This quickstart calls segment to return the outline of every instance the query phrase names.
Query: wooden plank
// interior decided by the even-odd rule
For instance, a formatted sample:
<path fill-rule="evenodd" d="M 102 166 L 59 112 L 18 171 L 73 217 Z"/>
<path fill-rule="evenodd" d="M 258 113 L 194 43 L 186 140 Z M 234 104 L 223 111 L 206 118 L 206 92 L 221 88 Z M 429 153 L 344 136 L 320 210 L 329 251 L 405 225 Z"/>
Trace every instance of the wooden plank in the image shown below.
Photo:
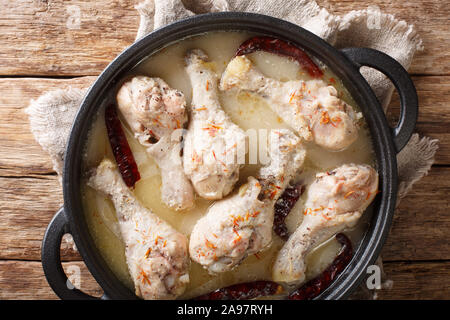
<path fill-rule="evenodd" d="M 71 79 L 50 79 L 22 78 L 0 79 L 0 131 L 0 141 L 2 145 L 0 152 L 0 176 L 23 176 L 29 174 L 46 174 L 53 172 L 51 162 L 48 156 L 35 141 L 30 131 L 28 117 L 23 110 L 28 106 L 30 99 L 35 99 L 46 91 L 70 86 L 79 87 L 86 87 L 94 81 L 95 77 L 82 77 Z M 430 76 L 424 77 L 420 76 L 413 79 L 417 87 L 420 103 L 420 110 L 417 129 L 420 134 L 429 136 L 440 140 L 440 148 L 436 154 L 436 164 L 450 164 L 450 134 L 447 129 L 450 125 L 450 113 L 446 112 L 450 98 L 450 76 Z M 389 116 L 394 124 L 399 115 L 398 99 L 394 98 Z"/>
<path fill-rule="evenodd" d="M 136 0 L 100 0 L 94 1 L 74 0 L 69 3 L 62 0 L 48 1 L 19 0 L 15 1 L 0 0 L 0 20 L 2 51 L 0 55 L 0 75 L 97 75 L 116 55 L 133 42 L 138 25 L 138 15 L 134 7 Z M 449 47 L 448 12 L 445 1 L 423 0 L 411 0 L 407 2 L 393 2 L 389 0 L 371 0 L 370 5 L 377 5 L 383 12 L 395 14 L 399 18 L 416 25 L 419 33 L 424 41 L 425 50 L 416 56 L 411 71 L 418 74 L 449 74 Z M 352 0 L 319 0 L 318 3 L 328 8 L 332 13 L 343 14 L 351 10 L 368 8 L 369 4 L 365 2 L 359 3 Z M 72 18 L 78 9 L 80 13 L 80 23 L 79 28 Z M 415 19 L 419 14 L 421 19 Z"/>
<path fill-rule="evenodd" d="M 0 261 L 0 299 L 5 300 L 19 299 L 23 300 L 52 299 L 58 299 L 58 298 L 48 284 L 43 272 L 41 262 L 35 261 L 18 261 L 11 260 L 7 261 Z M 89 272 L 83 262 L 64 262 L 63 266 L 71 282 L 84 292 L 93 296 L 97 297 L 101 296 L 103 292 Z"/>
<path fill-rule="evenodd" d="M 447 230 L 450 230 L 449 199 L 450 187 L 447 183 L 450 179 L 450 167 L 434 167 L 429 176 L 424 178 L 401 203 L 395 216 L 393 227 L 382 255 L 385 260 L 429 260 L 450 259 L 450 236 Z M 45 229 L 51 218 L 62 204 L 61 190 L 56 176 L 36 176 L 40 178 L 11 178 L 0 177 L 0 211 L 2 215 L 0 222 L 0 259 L 39 260 L 41 242 Z M 64 260 L 75 260 L 80 259 L 64 242 L 62 254 Z"/>
<path fill-rule="evenodd" d="M 419 99 L 419 115 L 416 130 L 421 136 L 427 136 L 435 139 L 439 139 L 439 149 L 436 154 L 435 160 L 435 164 L 441 164 L 446 165 L 450 164 L 450 132 L 448 129 L 450 125 L 450 115 L 448 110 L 450 99 L 450 77 L 434 76 L 414 76 L 413 80 L 416 87 Z M 400 104 L 398 95 L 395 93 L 389 107 L 387 116 L 389 121 L 392 125 L 396 124 L 398 120 L 400 112 Z"/>
<path fill-rule="evenodd" d="M 36 176 L 38 177 L 18 178 L 0 178 L 0 210 L 2 217 L 0 221 L 0 259 L 40 260 L 40 252 L 41 244 L 45 230 L 52 217 L 62 205 L 62 196 L 61 187 L 56 176 Z M 68 260 L 76 259 L 80 260 L 79 256 L 66 241 L 63 241 L 61 252 L 63 259 Z"/>
<path fill-rule="evenodd" d="M 106 0 L 96 1 L 80 0 L 67 2 L 62 0 L 52 1 L 44 1 L 22 0 L 15 1 L 1 0 L 0 5 L 2 9 L 0 13 L 0 41 L 2 48 L 0 55 L 0 75 L 98 75 L 115 56 L 133 42 L 139 24 L 138 15 L 134 7 L 136 1 L 112 1 Z M 80 23 L 76 24 L 78 16 Z"/>
<path fill-rule="evenodd" d="M 448 27 L 449 20 L 448 9 L 448 3 L 444 1 L 428 0 L 414 0 L 402 1 L 380 0 L 373 0 L 366 2 L 356 2 L 353 0 L 316 0 L 317 3 L 325 7 L 331 12 L 342 15 L 352 10 L 360 10 L 369 7 L 379 8 L 383 13 L 392 14 L 397 18 L 406 22 L 414 25 L 423 42 L 424 50 L 420 52 L 417 52 L 409 71 L 414 74 L 437 75 L 450 74 L 450 66 L 448 62 L 450 59 L 450 31 Z"/>
<path fill-rule="evenodd" d="M 0 75 L 40 75 L 49 76 L 96 75 L 122 50 L 133 41 L 138 24 L 137 13 L 133 8 L 135 0 L 97 1 L 75 0 L 68 3 L 61 0 L 47 1 L 18 0 L 13 2 L 0 0 L 1 9 L 0 16 L 0 40 L 3 49 L 0 53 Z M 28 79 L 12 78 L 0 79 L 0 140 L 2 147 L 0 154 L 0 210 L 2 217 L 0 224 L 0 259 L 39 260 L 41 240 L 46 226 L 62 202 L 60 187 L 51 167 L 49 159 L 32 137 L 28 127 L 28 120 L 23 111 L 30 98 L 36 98 L 46 90 L 68 85 L 83 86 L 90 84 L 93 78 L 84 77 L 77 79 Z M 393 227 L 383 252 L 387 276 L 395 282 L 392 290 L 380 290 L 378 299 L 449 299 L 449 262 L 427 262 L 431 260 L 449 259 L 449 251 L 448 184 L 450 168 L 434 167 L 430 174 L 403 200 L 395 217 Z M 415 24 L 424 41 L 425 50 L 416 56 L 410 72 L 421 75 L 448 75 L 450 71 L 448 12 L 445 1 L 419 0 L 392 3 L 388 0 L 374 0 L 369 4 L 378 6 L 384 12 L 393 13 L 399 18 Z M 415 77 L 421 106 L 418 127 L 418 132 L 441 140 L 436 163 L 450 165 L 450 137 L 447 129 L 450 121 L 447 109 L 450 96 L 450 77 Z M 0 299 L 22 298 L 27 299 L 52 299 L 56 297 L 46 283 L 39 261 L 0 261 Z M 340 14 L 367 7 L 366 3 L 356 3 L 352 0 L 318 0 L 319 4 L 327 6 L 330 11 Z M 101 290 L 89 274 L 82 262 L 65 262 L 64 267 L 77 266 L 81 268 L 81 289 L 97 296 L 101 295 Z M 64 260 L 80 260 L 79 256 L 63 242 L 62 255 Z M 79 29 L 69 22 L 69 14 L 80 8 L 81 22 Z M 398 109 L 395 98 L 389 119 L 395 120 Z M 398 260 L 424 260 L 421 262 L 405 263 Z M 414 19 L 420 12 L 421 20 Z"/>
<path fill-rule="evenodd" d="M 448 213 L 450 209 L 450 199 L 448 195 L 450 192 L 450 168 L 446 167 L 433 167 L 429 174 L 413 187 L 409 194 L 401 201 L 395 215 L 391 231 L 383 250 L 382 255 L 384 261 L 393 260 L 433 260 L 450 259 L 450 235 L 448 231 L 450 228 L 450 217 Z"/>
<path fill-rule="evenodd" d="M 418 263 L 394 262 L 394 263 L 384 263 L 384 269 L 389 279 L 393 280 L 393 287 L 389 289 L 383 289 L 377 292 L 377 300 L 408 299 L 427 299 L 446 300 L 450 299 L 450 262 L 426 262 Z"/>
<path fill-rule="evenodd" d="M 28 174 L 46 174 L 53 172 L 51 160 L 48 155 L 35 140 L 30 130 L 28 116 L 24 111 L 31 99 L 36 99 L 45 92 L 57 89 L 69 87 L 88 87 L 96 77 L 80 77 L 82 78 L 66 79 L 16 78 L 0 79 L 0 120 L 0 140 L 2 147 L 0 151 L 0 175 L 17 176 L 22 176 Z"/>
<path fill-rule="evenodd" d="M 379 300 L 384 299 L 449 299 L 450 295 L 450 279 L 448 276 L 450 273 L 450 263 L 446 262 L 438 263 L 413 263 L 394 262 L 394 263 L 385 263 L 384 268 L 388 278 L 394 281 L 392 289 L 384 289 L 377 291 L 377 297 Z M 0 299 L 58 299 L 51 289 L 48 285 L 43 273 L 40 262 L 30 261 L 13 261 L 0 261 Z M 102 291 L 82 262 L 67 262 L 62 264 L 72 280 L 78 266 L 80 269 L 80 286 L 81 290 L 95 296 L 100 296 Z"/>

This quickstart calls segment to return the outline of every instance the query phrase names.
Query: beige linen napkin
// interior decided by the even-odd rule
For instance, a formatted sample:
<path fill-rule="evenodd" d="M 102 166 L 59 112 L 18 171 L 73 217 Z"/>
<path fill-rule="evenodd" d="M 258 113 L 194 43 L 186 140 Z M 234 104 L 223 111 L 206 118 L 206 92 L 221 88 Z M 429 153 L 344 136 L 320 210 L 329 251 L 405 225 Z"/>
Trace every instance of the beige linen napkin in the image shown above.
<path fill-rule="evenodd" d="M 422 43 L 412 26 L 396 19 L 393 15 L 381 13 L 377 7 L 370 7 L 366 10 L 352 11 L 342 16 L 335 16 L 317 5 L 316 1 L 306 0 L 194 0 L 146 0 L 135 6 L 140 15 L 140 23 L 136 38 L 138 40 L 153 30 L 175 21 L 195 14 L 222 11 L 241 11 L 265 14 L 286 20 L 299 25 L 321 37 L 337 48 L 352 47 L 370 47 L 384 52 L 396 59 L 408 70 L 415 52 L 422 49 Z M 46 93 L 36 100 L 32 100 L 26 111 L 29 116 L 31 130 L 39 144 L 50 154 L 56 172 L 61 177 L 65 146 L 75 114 L 87 89 L 66 88 Z M 418 134 L 414 134 L 408 144 L 397 156 L 399 173 L 399 200 L 405 196 L 415 182 L 421 179 L 429 170 L 434 160 L 434 155 L 438 147 L 437 141 L 426 137 L 419 138 Z M 393 91 L 392 83 L 382 74 L 376 70 L 364 67 L 361 72 L 371 86 L 386 111 Z M 361 294 L 365 286 L 361 285 L 362 289 L 353 297 L 360 298 L 369 296 Z"/>

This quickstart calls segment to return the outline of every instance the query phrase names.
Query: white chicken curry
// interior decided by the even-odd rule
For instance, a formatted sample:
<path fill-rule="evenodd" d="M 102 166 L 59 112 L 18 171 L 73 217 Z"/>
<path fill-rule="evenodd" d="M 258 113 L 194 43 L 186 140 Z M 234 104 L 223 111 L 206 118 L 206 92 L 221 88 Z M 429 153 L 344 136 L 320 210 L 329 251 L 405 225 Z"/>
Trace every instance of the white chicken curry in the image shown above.
<path fill-rule="evenodd" d="M 341 82 L 328 67 L 313 58 L 321 72 L 319 76 L 294 59 L 262 50 L 236 55 L 236 50 L 255 36 L 244 32 L 212 32 L 173 43 L 150 56 L 134 68 L 100 109 L 91 129 L 83 157 L 86 174 L 82 188 L 83 200 L 88 227 L 99 251 L 117 277 L 140 297 L 147 299 L 195 298 L 232 285 L 257 281 L 271 281 L 281 285 L 268 296 L 259 298 L 284 298 L 295 288 L 320 275 L 332 262 L 342 247 L 333 235 L 343 232 L 356 249 L 372 215 L 370 204 L 378 191 L 378 175 L 369 132 L 357 105 Z M 140 177 L 131 188 L 117 166 L 105 117 L 112 102 L 139 172 Z M 287 199 L 290 205 L 282 218 L 276 215 L 276 208 L 282 207 Z M 297 192 L 294 198 L 289 198 L 291 190 Z"/>

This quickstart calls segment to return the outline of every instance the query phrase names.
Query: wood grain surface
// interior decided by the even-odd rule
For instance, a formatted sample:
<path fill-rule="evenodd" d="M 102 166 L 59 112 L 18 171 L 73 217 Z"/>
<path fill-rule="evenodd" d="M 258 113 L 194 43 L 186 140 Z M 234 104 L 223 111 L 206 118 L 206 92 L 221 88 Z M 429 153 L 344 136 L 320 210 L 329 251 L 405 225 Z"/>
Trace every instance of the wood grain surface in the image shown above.
<path fill-rule="evenodd" d="M 45 280 L 40 261 L 40 245 L 46 226 L 62 203 L 61 188 L 48 156 L 33 139 L 25 109 L 31 99 L 36 99 L 46 91 L 69 87 L 87 87 L 110 61 L 133 41 L 138 24 L 138 16 L 134 7 L 137 1 L 129 0 L 108 1 L 104 0 L 44 1 L 22 0 L 12 1 L 0 0 L 0 96 L 0 299 L 55 299 L 56 297 Z M 382 253 L 386 273 L 393 282 L 393 288 L 377 291 L 378 299 L 450 299 L 450 217 L 449 212 L 450 174 L 450 51 L 449 7 L 446 1 L 430 0 L 410 0 L 406 1 L 374 0 L 368 2 L 319 0 L 318 3 L 334 13 L 341 14 L 375 5 L 382 10 L 415 25 L 423 40 L 424 50 L 416 55 L 410 71 L 418 91 L 420 106 L 417 133 L 441 140 L 440 148 L 436 156 L 436 162 L 428 176 L 415 186 L 398 207 L 390 234 Z M 90 275 L 79 255 L 64 241 L 61 252 L 65 268 L 81 268 L 81 289 L 95 296 L 101 296 L 101 290 Z M 73 11 L 70 6 L 78 7 L 82 16 L 80 26 L 73 26 L 68 19 Z M 398 99 L 394 97 L 387 117 L 393 124 L 398 118 Z"/>

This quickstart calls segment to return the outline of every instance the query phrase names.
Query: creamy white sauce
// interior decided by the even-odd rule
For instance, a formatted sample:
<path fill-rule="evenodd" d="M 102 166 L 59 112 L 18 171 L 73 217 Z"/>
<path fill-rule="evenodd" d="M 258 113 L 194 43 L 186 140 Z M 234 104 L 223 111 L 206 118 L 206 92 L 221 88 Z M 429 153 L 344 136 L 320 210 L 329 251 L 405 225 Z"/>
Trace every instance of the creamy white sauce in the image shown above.
<path fill-rule="evenodd" d="M 169 85 L 183 92 L 189 105 L 191 98 L 191 86 L 184 68 L 184 54 L 188 49 L 201 48 L 209 55 L 213 67 L 220 77 L 239 44 L 251 36 L 247 33 L 237 32 L 216 32 L 183 40 L 167 47 L 142 62 L 131 73 L 163 78 Z M 197 198 L 193 209 L 185 212 L 174 212 L 161 202 L 160 192 L 161 180 L 158 168 L 125 125 L 127 137 L 140 171 L 141 180 L 137 182 L 134 192 L 141 203 L 188 237 L 197 220 L 204 214 L 212 202 Z M 86 217 L 89 229 L 97 247 L 112 270 L 128 287 L 133 288 L 126 264 L 123 247 L 113 205 L 110 201 L 84 184 L 82 190 Z M 260 280 L 270 280 L 273 259 L 283 242 L 275 234 L 272 246 L 263 252 L 249 257 L 234 270 L 212 277 L 199 265 L 192 261 L 190 273 L 190 284 L 182 298 L 189 298 L 212 291 L 218 288 L 241 282 Z M 375 161 L 370 138 L 368 131 L 363 122 L 358 140 L 343 152 L 329 152 L 311 144 L 307 144 L 307 158 L 304 170 L 296 179 L 308 184 L 313 180 L 316 172 L 328 170 L 345 163 L 363 163 L 375 165 Z M 265 103 L 254 96 L 242 93 L 238 95 L 232 92 L 220 93 L 221 105 L 234 122 L 245 130 L 256 129 L 289 128 Z M 258 52 L 248 55 L 260 70 L 268 76 L 284 81 L 295 79 L 309 79 L 308 75 L 294 61 L 271 54 Z M 84 165 L 86 170 L 97 165 L 105 157 L 113 159 L 106 133 L 102 108 L 91 129 L 84 157 Z M 328 266 L 339 251 L 340 247 L 336 240 L 331 239 L 311 252 L 307 259 L 307 279 L 313 278 Z M 306 191 L 286 220 L 288 228 L 292 233 L 301 222 Z M 366 230 L 371 209 L 369 208 L 355 228 L 346 232 L 352 240 L 355 247 Z M 358 110 L 356 104 L 340 82 L 326 67 L 324 79 L 334 85 L 344 100 Z M 235 189 L 246 180 L 249 175 L 255 175 L 260 165 L 245 165 L 240 172 L 240 179 Z"/>

